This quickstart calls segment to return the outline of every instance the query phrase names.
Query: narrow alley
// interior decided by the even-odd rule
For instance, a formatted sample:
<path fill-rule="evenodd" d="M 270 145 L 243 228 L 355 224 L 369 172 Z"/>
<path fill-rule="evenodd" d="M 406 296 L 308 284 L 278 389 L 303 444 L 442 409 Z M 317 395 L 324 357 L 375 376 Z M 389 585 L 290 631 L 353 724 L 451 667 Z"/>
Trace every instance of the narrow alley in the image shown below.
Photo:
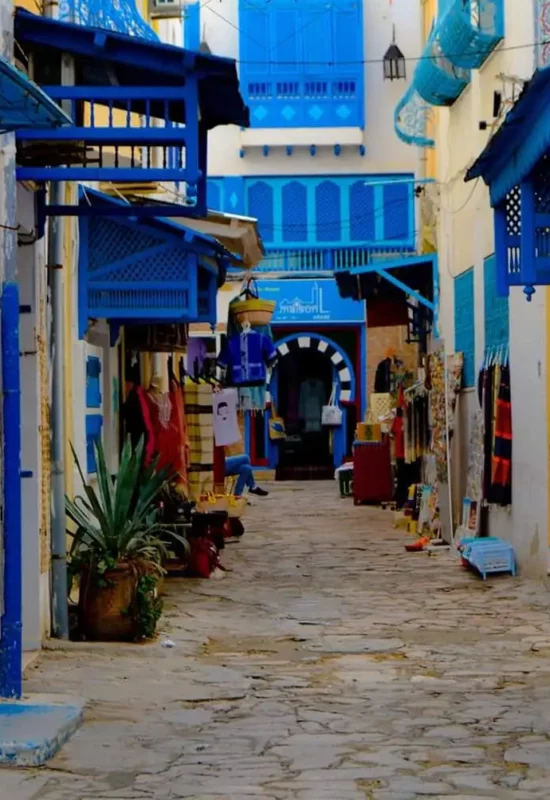
<path fill-rule="evenodd" d="M 85 724 L 47 768 L 31 772 L 0 771 L 0 796 L 15 800 L 170 800 L 177 797 L 198 800 L 357 800 L 402 800 L 426 797 L 547 798 L 550 773 L 550 623 L 548 594 L 542 585 L 506 577 L 482 580 L 463 571 L 452 556 L 405 553 L 406 533 L 391 528 L 391 513 L 338 500 L 333 483 L 281 484 L 249 511 L 245 538 L 228 546 L 224 560 L 230 570 L 224 581 L 170 581 L 161 638 L 144 646 L 74 644 L 45 652 L 27 674 L 26 691 L 72 693 L 89 699 Z M 162 647 L 163 637 L 170 637 L 175 647 Z"/>

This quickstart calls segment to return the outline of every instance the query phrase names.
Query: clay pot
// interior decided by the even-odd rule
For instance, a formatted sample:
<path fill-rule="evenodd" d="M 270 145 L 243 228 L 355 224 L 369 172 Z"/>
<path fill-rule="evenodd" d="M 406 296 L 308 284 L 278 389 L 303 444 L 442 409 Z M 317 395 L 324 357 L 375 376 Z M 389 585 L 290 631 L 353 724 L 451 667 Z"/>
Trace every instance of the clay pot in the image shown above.
<path fill-rule="evenodd" d="M 135 637 L 135 626 L 131 616 L 128 612 L 134 600 L 137 586 L 137 577 L 134 571 L 126 564 L 121 564 L 114 569 L 106 571 L 104 575 L 105 585 L 100 587 L 94 584 L 87 574 L 82 575 L 79 604 L 80 620 L 82 632 L 87 639 L 98 641 L 129 641 Z"/>

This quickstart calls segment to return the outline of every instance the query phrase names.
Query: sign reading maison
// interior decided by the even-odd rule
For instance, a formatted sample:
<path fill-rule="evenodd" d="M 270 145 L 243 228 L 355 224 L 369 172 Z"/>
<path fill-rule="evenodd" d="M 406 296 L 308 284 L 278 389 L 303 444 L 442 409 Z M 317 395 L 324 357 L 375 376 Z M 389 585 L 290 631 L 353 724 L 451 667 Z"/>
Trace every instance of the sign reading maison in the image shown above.
<path fill-rule="evenodd" d="M 280 280 L 259 280 L 258 285 L 260 297 L 277 302 L 272 322 L 276 324 L 297 323 L 338 324 L 365 323 L 365 306 L 363 302 L 340 298 L 336 282 L 332 279 L 296 279 Z"/>

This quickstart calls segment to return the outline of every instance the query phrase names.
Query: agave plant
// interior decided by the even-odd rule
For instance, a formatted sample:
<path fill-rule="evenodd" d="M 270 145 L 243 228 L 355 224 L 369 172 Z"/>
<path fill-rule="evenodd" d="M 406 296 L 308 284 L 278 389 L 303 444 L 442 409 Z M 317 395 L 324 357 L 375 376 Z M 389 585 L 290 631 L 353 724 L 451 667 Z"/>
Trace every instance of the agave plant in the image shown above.
<path fill-rule="evenodd" d="M 144 462 L 144 442 L 142 438 L 134 449 L 129 437 L 124 445 L 117 475 L 113 477 L 107 467 L 103 446 L 100 441 L 94 445 L 97 468 L 97 487 L 88 482 L 81 467 L 77 454 L 71 444 L 74 459 L 84 488 L 84 495 L 79 495 L 73 500 L 66 496 L 66 513 L 76 527 L 76 531 L 68 531 L 73 540 L 70 556 L 71 570 L 73 574 L 91 569 L 98 576 L 122 563 L 127 564 L 141 574 L 153 572 L 162 573 L 161 563 L 166 554 L 166 546 L 163 540 L 169 534 L 185 545 L 185 540 L 160 525 L 157 520 L 158 511 L 155 502 L 167 482 L 169 476 L 166 470 L 157 470 L 155 462 L 147 466 Z"/>

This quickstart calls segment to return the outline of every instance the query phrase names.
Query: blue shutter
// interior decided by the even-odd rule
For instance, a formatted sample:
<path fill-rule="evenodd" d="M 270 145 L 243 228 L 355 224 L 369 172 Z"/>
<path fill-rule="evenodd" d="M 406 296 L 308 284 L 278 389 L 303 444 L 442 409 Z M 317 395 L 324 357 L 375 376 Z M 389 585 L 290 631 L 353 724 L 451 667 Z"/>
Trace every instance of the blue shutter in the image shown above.
<path fill-rule="evenodd" d="M 475 322 L 474 299 L 474 270 L 470 269 L 454 279 L 454 302 L 455 324 L 455 352 L 463 352 L 464 358 L 463 383 L 464 387 L 470 387 L 475 385 Z"/>
<path fill-rule="evenodd" d="M 494 254 L 484 259 L 484 312 L 485 352 L 509 345 L 509 296 L 501 296 L 497 289 L 497 266 L 496 257 Z"/>
<path fill-rule="evenodd" d="M 384 186 L 384 234 L 383 238 L 386 240 L 406 240 L 410 238 L 409 223 L 409 205 L 412 201 L 411 196 L 411 185 L 403 183 L 389 183 Z"/>
<path fill-rule="evenodd" d="M 269 65 L 270 59 L 271 42 L 269 9 L 266 7 L 265 0 L 255 0 L 249 3 L 245 0 L 240 0 L 240 71 L 241 89 L 251 111 L 251 124 L 257 127 L 273 125 L 275 120 L 272 104 L 273 96 L 273 88 Z"/>
<path fill-rule="evenodd" d="M 263 181 L 257 181 L 249 186 L 248 191 L 248 214 L 258 219 L 260 235 L 266 243 L 273 242 L 274 236 L 274 207 L 273 188 Z"/>
<path fill-rule="evenodd" d="M 336 183 L 327 180 L 320 183 L 315 190 L 316 232 L 317 241 L 339 243 L 341 239 L 340 188 Z"/>
<path fill-rule="evenodd" d="M 221 181 L 209 179 L 207 182 L 207 206 L 208 210 L 222 210 L 221 193 Z"/>
<path fill-rule="evenodd" d="M 103 422 L 103 417 L 99 414 L 91 414 L 86 416 L 85 426 L 86 438 L 86 446 L 87 470 L 88 474 L 93 474 L 97 471 L 97 467 L 94 449 L 94 442 L 100 441 Z"/>
<path fill-rule="evenodd" d="M 376 222 L 375 217 L 374 187 L 367 185 L 364 180 L 358 180 L 350 186 L 350 237 L 353 242 L 371 242 L 375 241 L 375 226 Z"/>
<path fill-rule="evenodd" d="M 283 226 L 282 237 L 284 242 L 291 243 L 306 243 L 308 238 L 307 199 L 307 190 L 305 185 L 297 181 L 293 181 L 284 185 L 282 191 L 282 208 Z"/>
<path fill-rule="evenodd" d="M 101 391 L 101 362 L 99 358 L 94 356 L 88 356 L 86 364 L 86 400 L 87 408 L 100 408 L 102 400 Z"/>
<path fill-rule="evenodd" d="M 184 45 L 185 49 L 198 51 L 200 46 L 200 2 L 195 2 L 185 6 L 184 13 Z"/>

